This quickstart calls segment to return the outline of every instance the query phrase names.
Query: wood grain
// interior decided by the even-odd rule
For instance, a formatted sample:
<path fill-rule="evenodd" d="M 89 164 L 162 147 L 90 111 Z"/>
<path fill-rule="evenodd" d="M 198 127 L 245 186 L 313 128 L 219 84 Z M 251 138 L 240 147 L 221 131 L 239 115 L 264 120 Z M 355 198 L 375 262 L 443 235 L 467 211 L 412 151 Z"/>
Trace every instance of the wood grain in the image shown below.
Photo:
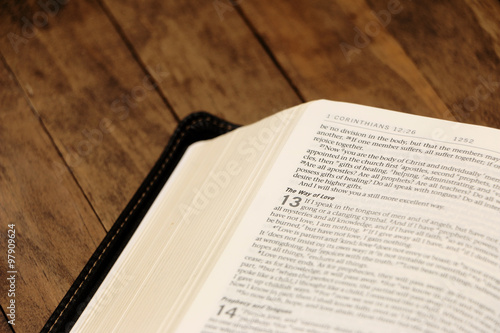
<path fill-rule="evenodd" d="M 2 62 L 0 62 L 0 85 L 11 89 L 0 89 L 0 190 L 0 235 L 0 248 L 6 257 L 8 224 L 14 224 L 16 245 L 15 250 L 15 268 L 16 272 L 15 298 L 8 297 L 6 282 L 0 284 L 0 303 L 5 312 L 10 299 L 15 299 L 16 308 L 15 317 L 15 328 L 17 332 L 34 332 L 40 329 L 66 292 L 105 234 L 104 229 L 68 169 L 53 167 L 58 163 L 64 162 L 52 142 L 28 104 L 22 91 Z M 7 264 L 5 256 L 0 267 L 2 280 L 6 280 Z"/>
<path fill-rule="evenodd" d="M 233 7 L 216 1 L 187 1 L 183 2 L 154 0 L 148 2 L 104 0 L 106 6 L 121 28 L 141 59 L 148 67 L 158 63 L 164 66 L 171 75 L 160 84 L 161 89 L 180 118 L 196 110 L 206 110 L 236 123 L 245 124 L 258 120 L 272 113 L 297 104 L 301 102 L 286 80 Z"/>
<path fill-rule="evenodd" d="M 460 3 L 427 1 L 402 1 L 402 11 L 387 24 L 387 29 L 412 61 L 442 101 L 459 121 L 500 128 L 500 51 L 500 41 L 499 37 L 500 27 L 500 2 L 491 0 L 482 2 L 466 1 Z M 370 5 L 372 10 L 385 9 L 387 0 L 372 0 Z M 415 29 L 417 22 L 421 23 L 416 33 Z"/>
<path fill-rule="evenodd" d="M 2 136 L 11 137 L 9 141 L 28 148 L 32 145 L 23 141 L 23 137 L 38 142 L 37 132 L 44 126 L 52 140 L 40 141 L 53 146 L 63 157 L 48 155 L 39 147 L 41 156 L 25 154 L 6 156 L 4 175 L 19 173 L 19 179 L 9 176 L 6 187 L 2 187 L 2 195 L 8 190 L 9 197 L 1 202 L 9 209 L 2 212 L 2 219 L 19 219 L 20 243 L 25 244 L 25 251 L 21 255 L 22 264 L 19 268 L 23 278 L 20 284 L 24 290 L 18 315 L 22 324 L 16 327 L 17 332 L 35 332 L 42 327 L 94 250 L 103 234 L 101 222 L 107 229 L 111 226 L 159 155 L 177 122 L 144 71 L 130 53 L 125 44 L 97 3 L 87 2 L 70 2 L 49 18 L 48 24 L 37 29 L 37 34 L 23 34 L 24 18 L 38 18 L 44 11 L 33 1 L 28 4 L 11 6 L 8 11 L 1 11 L 0 28 L 2 36 L 14 33 L 26 39 L 26 43 L 17 44 L 17 53 L 7 38 L 0 39 L 2 54 L 18 79 L 34 111 L 41 118 L 33 121 L 23 118 L 16 121 L 18 127 L 26 123 L 32 126 L 23 130 L 13 126 L 2 129 Z M 39 175 L 64 172 L 67 164 L 70 168 L 79 198 L 74 198 L 77 194 L 68 193 L 67 187 L 48 178 L 44 180 Z M 100 229 L 99 238 L 92 240 L 81 236 L 83 227 L 71 224 L 84 219 L 89 230 Z M 29 171 L 42 165 L 38 158 L 46 158 L 50 166 L 31 175 Z M 153 69 L 158 80 L 163 79 L 168 75 L 159 65 Z M 60 232 L 65 236 L 54 237 L 43 228 Z M 74 216 L 62 215 L 67 209 L 75 209 Z M 25 184 L 22 179 L 29 176 L 32 182 Z M 9 96 L 9 90 L 1 90 Z M 86 197 L 90 204 L 82 202 Z"/>
<path fill-rule="evenodd" d="M 68 2 L 52 17 L 48 14 L 49 20 L 47 26 L 38 29 L 36 35 L 19 45 L 17 54 L 5 38 L 0 40 L 3 54 L 27 93 L 34 108 L 40 116 L 77 180 L 106 228 L 111 226 L 159 155 L 176 123 L 170 111 L 156 91 L 149 75 L 154 75 L 159 83 L 170 75 L 160 64 L 151 64 L 150 74 L 144 72 L 97 3 L 92 1 L 79 2 Z M 38 13 L 44 12 L 35 1 L 31 1 L 28 8 L 13 5 L 9 16 L 2 17 L 0 28 L 3 35 L 14 31 L 22 36 L 22 18 L 36 18 Z"/>
<path fill-rule="evenodd" d="M 364 1 L 328 1 L 297 2 L 292 6 L 286 1 L 275 1 L 272 6 L 268 6 L 265 1 L 241 1 L 243 11 L 266 42 L 292 80 L 307 100 L 322 98 L 351 102 L 427 115 L 447 113 L 440 105 L 434 105 L 421 96 L 428 93 L 428 85 L 420 76 L 418 71 L 387 32 L 382 29 L 375 38 L 360 39 L 355 29 L 373 20 L 369 15 L 369 9 Z M 433 95 L 428 99 L 437 100 Z M 408 75 L 400 75 L 406 71 Z"/>
<path fill-rule="evenodd" d="M 240 1 L 244 13 L 262 36 L 294 83 L 306 99 L 326 98 L 370 105 L 452 120 L 458 119 L 479 124 L 490 123 L 498 127 L 498 117 L 496 111 L 500 103 L 498 97 L 491 95 L 487 102 L 481 105 L 482 114 L 477 110 L 478 120 L 471 116 L 466 119 L 452 110 L 455 103 L 462 101 L 481 83 L 477 78 L 478 73 L 499 73 L 495 52 L 497 42 L 491 35 L 498 37 L 498 24 L 493 18 L 490 8 L 498 8 L 498 2 L 490 1 L 486 9 L 476 4 L 476 16 L 481 15 L 486 17 L 479 21 L 470 13 L 462 15 L 464 11 L 471 10 L 465 2 L 460 5 L 448 3 L 397 1 L 327 1 L 297 2 L 291 6 L 288 1 L 275 1 L 271 7 L 264 0 Z M 473 40 L 475 47 L 464 51 L 461 39 Z M 474 54 L 482 47 L 488 61 L 484 62 Z M 450 30 L 455 31 L 456 41 L 438 34 L 450 34 Z M 459 32 L 462 26 L 469 27 L 463 37 Z M 440 27 L 444 21 L 448 22 L 449 27 Z M 461 61 L 451 61 L 454 54 Z M 380 11 L 390 14 L 384 18 Z M 400 5 L 392 8 L 395 2 Z"/>

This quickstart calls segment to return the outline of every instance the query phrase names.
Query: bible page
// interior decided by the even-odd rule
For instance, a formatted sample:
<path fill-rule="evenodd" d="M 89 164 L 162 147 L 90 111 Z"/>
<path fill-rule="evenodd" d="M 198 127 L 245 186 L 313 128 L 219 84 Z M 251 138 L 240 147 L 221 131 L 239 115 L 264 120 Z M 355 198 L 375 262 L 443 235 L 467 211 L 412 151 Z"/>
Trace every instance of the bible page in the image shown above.
<path fill-rule="evenodd" d="M 191 307 L 177 328 L 177 332 L 321 332 L 355 333 L 384 332 L 492 332 L 500 329 L 500 133 L 494 129 L 433 119 L 345 103 L 318 101 L 309 104 L 245 214 L 241 223 Z"/>

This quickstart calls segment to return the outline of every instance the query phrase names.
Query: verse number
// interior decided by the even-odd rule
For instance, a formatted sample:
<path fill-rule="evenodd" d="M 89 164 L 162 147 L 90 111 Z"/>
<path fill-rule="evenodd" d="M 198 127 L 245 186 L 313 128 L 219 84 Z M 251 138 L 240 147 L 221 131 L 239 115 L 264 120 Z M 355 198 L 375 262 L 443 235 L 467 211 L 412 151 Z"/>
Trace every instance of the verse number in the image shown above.
<path fill-rule="evenodd" d="M 237 307 L 234 307 L 230 309 L 226 310 L 225 309 L 225 305 L 221 305 L 217 314 L 217 316 L 224 315 L 226 315 L 230 317 L 228 318 L 232 318 L 235 316 L 237 309 Z"/>
<path fill-rule="evenodd" d="M 281 205 L 285 205 L 288 201 L 289 206 L 293 207 L 297 207 L 299 206 L 302 199 L 302 198 L 297 196 L 292 198 L 291 199 L 289 195 L 285 195 L 284 198 L 284 199 L 281 204 Z"/>

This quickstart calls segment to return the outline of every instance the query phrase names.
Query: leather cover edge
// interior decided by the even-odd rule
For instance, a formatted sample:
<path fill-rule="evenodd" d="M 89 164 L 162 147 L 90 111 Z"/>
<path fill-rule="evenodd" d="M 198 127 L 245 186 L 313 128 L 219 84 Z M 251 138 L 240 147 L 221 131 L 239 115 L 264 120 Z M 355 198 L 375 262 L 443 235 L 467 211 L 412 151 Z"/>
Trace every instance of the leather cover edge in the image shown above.
<path fill-rule="evenodd" d="M 69 332 L 93 296 L 148 210 L 161 189 L 175 168 L 184 153 L 190 144 L 202 140 L 210 139 L 232 130 L 238 126 L 204 112 L 197 112 L 188 116 L 181 121 L 172 135 L 169 142 L 154 166 L 139 188 L 104 238 L 42 329 L 41 333 L 58 332 Z"/>

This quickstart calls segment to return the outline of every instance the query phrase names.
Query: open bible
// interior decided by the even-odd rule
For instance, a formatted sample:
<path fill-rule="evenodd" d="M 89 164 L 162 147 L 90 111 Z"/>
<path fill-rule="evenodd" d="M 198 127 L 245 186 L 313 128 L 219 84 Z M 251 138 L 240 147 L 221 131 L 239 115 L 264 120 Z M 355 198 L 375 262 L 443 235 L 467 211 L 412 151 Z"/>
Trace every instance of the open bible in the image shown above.
<path fill-rule="evenodd" d="M 95 293 L 72 326 L 71 332 L 334 332 L 351 333 L 374 332 L 500 332 L 500 130 L 434 119 L 357 105 L 320 100 L 300 105 L 276 114 L 257 123 L 239 128 L 210 140 L 196 142 L 189 147 Z"/>

